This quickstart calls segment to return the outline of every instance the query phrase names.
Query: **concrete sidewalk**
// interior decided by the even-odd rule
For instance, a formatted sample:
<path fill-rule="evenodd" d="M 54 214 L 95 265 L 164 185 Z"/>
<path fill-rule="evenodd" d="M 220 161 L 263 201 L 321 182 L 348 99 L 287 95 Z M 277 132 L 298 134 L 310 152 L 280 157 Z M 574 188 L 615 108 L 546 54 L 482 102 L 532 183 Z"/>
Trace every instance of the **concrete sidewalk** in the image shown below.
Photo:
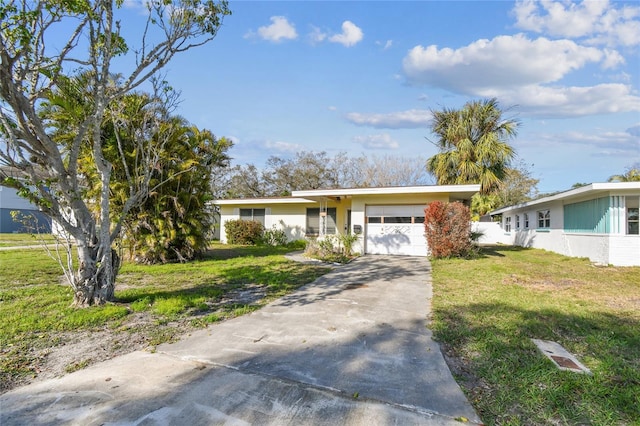
<path fill-rule="evenodd" d="M 0 397 L 0 425 L 22 424 L 171 425 L 249 424 L 343 424 L 358 425 L 413 424 L 440 425 L 461 424 L 454 419 L 464 417 L 474 424 L 481 421 L 453 379 L 426 325 L 430 304 L 431 288 L 428 262 L 425 258 L 366 256 L 335 270 L 312 283 L 254 313 L 218 324 L 192 334 L 178 343 L 159 346 L 157 353 L 137 352 L 105 362 L 60 378 L 20 388 Z"/>

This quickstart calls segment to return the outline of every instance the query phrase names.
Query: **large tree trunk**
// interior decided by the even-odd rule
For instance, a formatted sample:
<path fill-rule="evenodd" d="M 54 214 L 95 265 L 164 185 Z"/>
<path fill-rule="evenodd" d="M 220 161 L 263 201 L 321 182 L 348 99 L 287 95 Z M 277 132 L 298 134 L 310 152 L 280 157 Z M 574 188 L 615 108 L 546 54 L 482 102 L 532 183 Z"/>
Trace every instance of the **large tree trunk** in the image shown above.
<path fill-rule="evenodd" d="M 97 259 L 98 250 L 90 248 L 85 245 L 78 245 L 78 258 L 79 266 L 72 285 L 74 289 L 74 300 L 73 305 L 79 307 L 85 307 L 93 305 L 101 305 L 107 302 L 113 301 L 115 296 L 115 282 L 120 264 L 120 258 L 115 250 L 110 250 L 110 256 L 103 256 L 103 263 Z"/>

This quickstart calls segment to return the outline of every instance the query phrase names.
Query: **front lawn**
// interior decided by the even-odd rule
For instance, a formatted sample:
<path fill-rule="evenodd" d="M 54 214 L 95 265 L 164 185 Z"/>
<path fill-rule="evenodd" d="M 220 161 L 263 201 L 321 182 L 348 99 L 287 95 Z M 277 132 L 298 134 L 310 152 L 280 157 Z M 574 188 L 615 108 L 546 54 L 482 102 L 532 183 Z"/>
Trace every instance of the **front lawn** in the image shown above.
<path fill-rule="evenodd" d="M 0 251 L 0 393 L 33 379 L 51 369 L 53 361 L 67 363 L 56 367 L 64 373 L 116 355 L 170 341 L 192 329 L 258 309 L 266 303 L 315 279 L 329 270 L 325 267 L 295 263 L 284 258 L 287 248 L 226 246 L 215 245 L 205 259 L 189 263 L 148 266 L 123 264 L 116 288 L 117 302 L 98 307 L 79 309 L 70 307 L 72 300 L 71 288 L 62 280 L 60 267 L 41 250 L 22 250 Z M 48 375 L 56 375 L 61 371 L 53 371 Z"/>
<path fill-rule="evenodd" d="M 441 344 L 456 378 L 486 424 L 534 425 L 640 425 L 640 268 L 595 267 L 587 260 L 566 257 L 541 250 L 497 246 L 484 248 L 480 258 L 472 260 L 433 260 L 433 335 Z M 572 353 L 593 372 L 592 376 L 559 370 L 537 350 L 530 338 L 556 341 Z"/>

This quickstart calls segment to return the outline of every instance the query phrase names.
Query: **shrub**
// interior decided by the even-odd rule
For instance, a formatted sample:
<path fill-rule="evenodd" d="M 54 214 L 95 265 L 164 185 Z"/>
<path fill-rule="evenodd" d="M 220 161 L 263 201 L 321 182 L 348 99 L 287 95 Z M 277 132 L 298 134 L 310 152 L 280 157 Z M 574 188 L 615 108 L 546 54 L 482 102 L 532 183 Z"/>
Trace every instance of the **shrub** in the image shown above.
<path fill-rule="evenodd" d="M 346 234 L 342 234 L 338 237 L 341 244 L 343 248 L 343 254 L 348 257 L 352 256 L 353 247 L 354 243 L 358 241 L 358 235 L 351 233 Z"/>
<path fill-rule="evenodd" d="M 470 218 L 470 209 L 459 202 L 445 203 L 438 201 L 434 201 L 429 204 L 425 210 L 425 232 L 430 253 L 432 257 L 436 258 L 459 257 L 464 257 L 470 254 L 473 249 L 473 244 L 471 239 Z"/>
<path fill-rule="evenodd" d="M 354 256 L 352 252 L 353 243 L 358 239 L 357 235 L 348 234 L 346 235 L 327 235 L 320 239 L 312 239 L 308 241 L 305 251 L 306 256 L 327 262 L 342 263 L 348 263 Z"/>
<path fill-rule="evenodd" d="M 261 244 L 273 246 L 283 246 L 287 244 L 288 240 L 285 231 L 281 229 L 278 229 L 275 225 L 270 229 L 264 230 L 261 240 Z"/>
<path fill-rule="evenodd" d="M 264 227 L 260 222 L 254 221 L 250 221 L 238 219 L 239 220 L 230 220 L 225 222 L 225 233 L 227 238 L 227 242 L 231 244 L 250 245 L 258 244 L 261 240 L 264 232 Z"/>

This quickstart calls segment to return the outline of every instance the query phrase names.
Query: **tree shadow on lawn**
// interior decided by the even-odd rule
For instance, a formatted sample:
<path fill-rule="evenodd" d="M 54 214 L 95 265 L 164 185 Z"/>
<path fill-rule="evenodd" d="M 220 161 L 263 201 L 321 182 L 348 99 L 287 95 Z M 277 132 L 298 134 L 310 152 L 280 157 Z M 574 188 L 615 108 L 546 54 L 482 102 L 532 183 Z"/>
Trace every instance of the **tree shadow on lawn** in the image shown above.
<path fill-rule="evenodd" d="M 530 250 L 529 248 L 520 246 L 506 245 L 493 245 L 495 244 L 487 245 L 481 244 L 479 252 L 479 258 L 496 257 L 505 257 L 504 252 L 518 252 Z"/>
<path fill-rule="evenodd" d="M 139 300 L 148 299 L 151 303 L 156 300 L 176 298 L 188 300 L 192 300 L 204 297 L 215 301 L 224 297 L 230 292 L 237 291 L 249 287 L 263 287 L 266 294 L 270 294 L 294 289 L 315 280 L 320 276 L 328 272 L 328 268 L 312 265 L 304 265 L 291 262 L 280 265 L 276 270 L 270 265 L 249 265 L 221 270 L 214 275 L 199 277 L 186 277 L 189 281 L 185 283 L 175 283 L 178 288 L 168 289 L 164 286 L 160 288 L 155 288 L 151 285 L 145 285 L 141 287 L 134 286 L 120 290 L 116 289 L 117 303 L 132 303 Z"/>
<path fill-rule="evenodd" d="M 582 315 L 567 313 L 556 309 L 542 308 L 526 309 L 504 303 L 497 302 L 454 306 L 435 310 L 440 323 L 434 330 L 434 338 L 442 343 L 449 365 L 459 382 L 486 422 L 490 423 L 555 424 L 631 424 L 640 418 L 640 321 L 604 312 L 586 312 Z M 537 350 L 530 338 L 557 341 L 592 371 L 593 375 L 581 374 L 559 370 Z"/>
<path fill-rule="evenodd" d="M 247 257 L 263 257 L 275 255 L 282 255 L 300 249 L 299 247 L 277 246 L 268 246 L 264 245 L 252 246 L 243 246 L 233 245 L 215 244 L 209 248 L 206 253 L 203 253 L 202 260 L 226 260 L 234 258 Z"/>

